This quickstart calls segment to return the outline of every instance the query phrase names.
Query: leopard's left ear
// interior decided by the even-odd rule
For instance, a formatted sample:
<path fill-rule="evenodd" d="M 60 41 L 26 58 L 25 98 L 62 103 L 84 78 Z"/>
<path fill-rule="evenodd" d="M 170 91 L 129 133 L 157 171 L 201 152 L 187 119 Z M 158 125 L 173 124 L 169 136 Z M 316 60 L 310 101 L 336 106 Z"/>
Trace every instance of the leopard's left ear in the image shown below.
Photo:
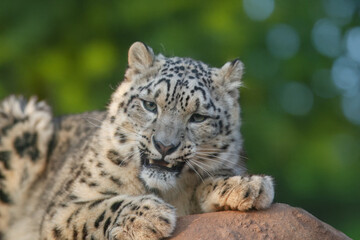
<path fill-rule="evenodd" d="M 152 49 L 148 46 L 141 42 L 136 42 L 131 45 L 131 46 L 128 53 L 128 64 L 130 68 L 132 68 L 136 69 L 140 71 L 145 69 L 149 67 L 153 64 L 154 58 L 154 54 Z"/>
<path fill-rule="evenodd" d="M 241 81 L 243 74 L 244 70 L 244 66 L 242 62 L 238 59 L 226 63 L 219 71 L 219 78 L 217 81 L 219 85 L 229 93 L 235 97 L 238 96 L 238 88 L 242 85 L 242 81 Z"/>

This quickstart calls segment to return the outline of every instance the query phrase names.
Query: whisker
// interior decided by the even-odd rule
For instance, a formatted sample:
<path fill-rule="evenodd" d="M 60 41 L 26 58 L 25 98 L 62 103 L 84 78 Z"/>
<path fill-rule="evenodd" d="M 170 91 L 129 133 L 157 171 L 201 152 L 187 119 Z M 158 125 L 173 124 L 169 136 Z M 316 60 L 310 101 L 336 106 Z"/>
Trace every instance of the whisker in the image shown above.
<path fill-rule="evenodd" d="M 85 120 L 93 126 L 97 128 L 101 128 L 103 126 L 101 125 L 97 125 L 94 123 L 90 121 L 88 120 L 90 119 L 83 119 Z"/>
<path fill-rule="evenodd" d="M 224 152 L 218 150 L 220 149 L 213 149 L 198 148 L 198 152 L 203 153 L 212 153 L 217 154 L 226 153 Z M 227 153 L 229 155 L 235 156 L 239 156 L 244 159 L 247 159 L 248 161 L 248 157 L 245 156 L 240 154 L 241 153 Z"/>
<path fill-rule="evenodd" d="M 231 163 L 237 163 L 234 161 L 232 161 L 228 159 L 222 157 L 211 155 L 200 154 L 196 154 L 196 156 L 197 156 L 211 160 L 219 160 Z M 237 157 L 239 157 L 238 155 Z"/>
<path fill-rule="evenodd" d="M 122 164 L 129 161 L 136 153 L 137 152 L 131 152 L 131 153 L 126 155 L 124 159 L 120 162 L 119 166 L 122 166 Z"/>
<path fill-rule="evenodd" d="M 244 164 L 242 165 L 241 163 L 237 162 L 233 162 L 229 160 L 225 159 L 213 158 L 208 158 L 205 156 L 195 156 L 201 160 L 210 161 L 212 162 L 224 164 L 225 166 L 230 167 L 238 166 L 242 168 L 246 167 L 245 166 Z"/>
<path fill-rule="evenodd" d="M 90 117 L 86 116 L 88 117 L 82 117 L 85 119 L 89 119 L 97 121 L 97 122 L 102 123 L 102 120 L 96 118 Z"/>
<path fill-rule="evenodd" d="M 236 165 L 234 164 L 230 164 L 230 163 L 217 160 L 208 159 L 203 157 L 197 157 L 198 161 L 204 162 L 205 161 L 209 161 L 214 163 L 218 163 L 219 165 L 223 165 L 227 167 L 233 167 Z"/>
<path fill-rule="evenodd" d="M 232 156 L 241 156 L 240 154 L 232 153 L 217 151 L 219 152 L 213 151 L 204 151 L 198 150 L 197 153 L 201 153 L 212 154 L 226 154 Z"/>
<path fill-rule="evenodd" d="M 207 175 L 211 178 L 213 178 L 213 176 L 209 171 L 204 168 L 208 166 L 207 165 L 199 161 L 197 161 L 194 159 L 191 160 L 191 161 L 207 174 L 209 174 Z"/>
<path fill-rule="evenodd" d="M 91 117 L 81 117 L 89 123 L 96 127 L 101 127 L 102 123 L 102 121 L 98 119 Z M 92 122 L 89 120 L 96 121 L 98 123 L 100 124 L 98 125 L 97 125 L 93 122 Z"/>
<path fill-rule="evenodd" d="M 140 134 L 134 130 L 132 129 L 127 128 L 123 126 L 118 126 L 118 129 L 123 130 L 125 130 L 136 135 L 141 137 L 141 134 Z"/>
<path fill-rule="evenodd" d="M 203 183 L 204 183 L 204 180 L 200 174 L 201 173 L 197 173 L 199 172 L 192 166 L 192 164 L 188 161 L 185 162 L 189 165 L 190 168 L 194 170 L 197 175 L 199 176 Z"/>
<path fill-rule="evenodd" d="M 110 89 L 114 91 L 116 90 L 112 85 L 110 82 L 109 87 Z"/>

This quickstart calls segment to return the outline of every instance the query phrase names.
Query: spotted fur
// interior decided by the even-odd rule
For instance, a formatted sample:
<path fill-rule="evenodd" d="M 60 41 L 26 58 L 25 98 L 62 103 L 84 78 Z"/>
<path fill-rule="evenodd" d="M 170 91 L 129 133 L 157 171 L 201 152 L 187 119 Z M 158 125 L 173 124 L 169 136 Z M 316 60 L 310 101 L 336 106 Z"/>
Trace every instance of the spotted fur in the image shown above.
<path fill-rule="evenodd" d="M 128 67 L 123 82 L 113 94 L 107 111 L 53 118 L 49 106 L 32 98 L 28 103 L 22 98 L 11 96 L 0 103 L 0 240 L 29 239 L 160 239 L 170 236 L 175 226 L 177 216 L 196 213 L 231 209 L 236 210 L 261 209 L 269 207 L 274 197 L 273 181 L 270 176 L 247 175 L 240 153 L 242 149 L 242 138 L 239 130 L 241 125 L 238 87 L 242 84 L 243 64 L 238 60 L 226 63 L 220 70 L 189 58 L 155 56 L 151 48 L 137 41 L 129 48 Z"/>

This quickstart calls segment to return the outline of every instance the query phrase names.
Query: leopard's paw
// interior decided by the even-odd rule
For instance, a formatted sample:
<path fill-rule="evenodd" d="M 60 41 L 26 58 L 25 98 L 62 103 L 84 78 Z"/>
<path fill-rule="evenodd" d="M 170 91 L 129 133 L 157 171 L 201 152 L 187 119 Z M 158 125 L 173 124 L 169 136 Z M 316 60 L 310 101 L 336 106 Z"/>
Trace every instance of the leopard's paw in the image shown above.
<path fill-rule="evenodd" d="M 274 190 L 273 183 L 271 177 L 267 176 L 259 176 L 255 175 L 250 177 L 244 177 L 236 176 L 229 178 L 226 182 L 225 189 L 221 193 L 221 197 L 220 202 L 223 202 L 224 209 L 232 209 L 242 211 L 248 210 L 253 208 L 257 209 L 261 209 L 268 208 L 272 202 L 274 197 Z"/>
<path fill-rule="evenodd" d="M 109 239 L 114 240 L 140 240 L 144 239 L 155 240 L 162 239 L 170 236 L 175 227 L 176 221 L 176 215 L 174 207 L 166 203 L 162 200 L 154 196 L 149 195 L 132 203 L 125 209 L 121 213 L 109 233 Z"/>
<path fill-rule="evenodd" d="M 264 209 L 270 206 L 274 197 L 274 187 L 272 178 L 268 176 L 253 175 L 253 176 L 244 177 L 240 176 L 235 176 L 223 179 L 214 184 L 212 192 L 208 195 L 208 199 L 204 201 L 203 209 L 206 211 L 231 210 L 235 210 L 244 211 L 252 209 Z"/>
<path fill-rule="evenodd" d="M 255 199 L 254 206 L 252 206 L 256 209 L 265 209 L 269 207 L 273 201 L 274 197 L 274 186 L 273 179 L 269 176 L 263 176 L 261 182 L 261 186 L 258 197 Z"/>

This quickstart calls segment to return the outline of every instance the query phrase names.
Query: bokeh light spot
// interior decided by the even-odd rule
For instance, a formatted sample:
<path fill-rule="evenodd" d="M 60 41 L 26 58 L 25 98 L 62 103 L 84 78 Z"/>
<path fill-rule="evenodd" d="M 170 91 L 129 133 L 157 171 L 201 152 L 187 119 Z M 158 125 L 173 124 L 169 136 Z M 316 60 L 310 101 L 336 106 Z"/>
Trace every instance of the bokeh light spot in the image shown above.
<path fill-rule="evenodd" d="M 324 0 L 323 3 L 324 8 L 328 16 L 332 18 L 338 22 L 342 24 L 344 24 L 348 23 L 351 19 L 356 9 L 355 3 L 354 0 Z"/>
<path fill-rule="evenodd" d="M 341 90 L 344 95 L 349 96 L 353 96 L 357 94 L 358 92 L 359 87 L 360 75 L 357 63 L 351 59 L 347 57 L 339 57 L 334 63 L 332 69 L 332 78 L 336 87 Z"/>
<path fill-rule="evenodd" d="M 348 33 L 346 37 L 346 46 L 349 56 L 359 63 L 360 63 L 360 27 L 354 27 L 356 28 L 352 28 Z"/>
<path fill-rule="evenodd" d="M 284 110 L 289 113 L 293 115 L 306 115 L 311 110 L 313 103 L 313 96 L 312 92 L 308 87 L 301 83 L 297 82 L 289 82 L 284 86 L 281 97 L 281 104 Z"/>
<path fill-rule="evenodd" d="M 337 26 L 329 20 L 325 19 L 320 19 L 322 20 L 317 21 L 312 31 L 312 40 L 315 47 L 317 51 L 326 56 L 331 57 L 335 57 L 339 55 L 341 51 L 341 33 L 339 27 Z"/>
<path fill-rule="evenodd" d="M 300 41 L 298 34 L 291 26 L 284 24 L 279 24 L 270 29 L 267 35 L 267 45 L 268 49 L 273 56 L 282 59 L 288 59 L 294 56 L 298 52 Z"/>
<path fill-rule="evenodd" d="M 274 0 L 243 0 L 243 5 L 246 13 L 249 17 L 251 19 L 257 21 L 261 21 L 267 19 L 272 13 L 275 7 Z"/>

